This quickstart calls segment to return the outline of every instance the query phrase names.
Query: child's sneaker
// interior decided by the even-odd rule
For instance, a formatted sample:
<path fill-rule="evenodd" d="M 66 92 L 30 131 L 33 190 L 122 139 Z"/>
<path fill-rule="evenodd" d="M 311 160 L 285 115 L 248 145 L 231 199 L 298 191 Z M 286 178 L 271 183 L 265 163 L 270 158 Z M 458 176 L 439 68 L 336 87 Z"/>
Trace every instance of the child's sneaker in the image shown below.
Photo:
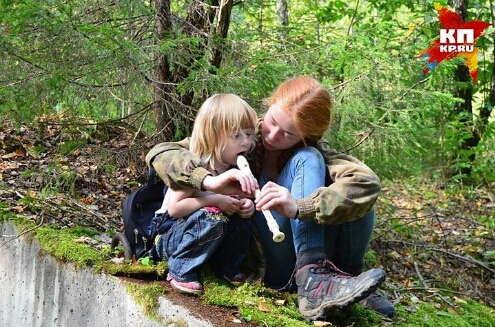
<path fill-rule="evenodd" d="M 188 294 L 197 295 L 202 294 L 203 290 L 203 286 L 197 281 L 187 282 L 181 282 L 174 279 L 172 277 L 169 273 L 167 276 L 167 280 L 171 283 L 172 288 L 181 293 Z"/>
<path fill-rule="evenodd" d="M 231 277 L 223 276 L 223 280 L 224 279 L 237 286 L 242 284 L 246 282 L 248 280 L 248 276 L 241 272 L 238 272 L 238 273 Z"/>

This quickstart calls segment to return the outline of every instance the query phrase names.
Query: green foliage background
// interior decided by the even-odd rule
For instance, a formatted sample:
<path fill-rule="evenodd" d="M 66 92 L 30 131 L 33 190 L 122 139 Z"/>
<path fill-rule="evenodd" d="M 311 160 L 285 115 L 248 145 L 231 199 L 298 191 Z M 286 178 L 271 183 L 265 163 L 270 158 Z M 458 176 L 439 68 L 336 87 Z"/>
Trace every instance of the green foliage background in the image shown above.
<path fill-rule="evenodd" d="M 168 53 L 172 69 L 179 71 L 187 67 L 190 74 L 176 86 L 179 96 L 193 90 L 196 98 L 190 111 L 180 113 L 192 120 L 203 96 L 219 92 L 235 92 L 261 111 L 260 102 L 284 79 L 297 74 L 310 75 L 318 79 L 331 90 L 335 100 L 332 125 L 327 136 L 336 149 L 349 152 L 362 160 L 382 176 L 388 178 L 411 175 L 422 175 L 440 180 L 469 181 L 488 185 L 495 180 L 493 142 L 495 133 L 493 123 L 481 122 L 475 114 L 483 107 L 493 108 L 488 98 L 493 64 L 493 27 L 478 40 L 479 54 L 479 77 L 474 89 L 474 109 L 464 117 L 460 117 L 453 107 L 462 100 L 455 97 L 455 90 L 467 86 L 455 81 L 455 68 L 462 63 L 458 60 L 442 63 L 425 76 L 421 73 L 424 63 L 416 57 L 418 52 L 427 48 L 438 35 L 439 23 L 433 0 L 399 1 L 382 0 L 360 1 L 290 1 L 289 6 L 289 25 L 279 25 L 275 1 L 251 0 L 236 2 L 233 8 L 227 42 L 222 43 L 223 61 L 219 69 L 208 66 L 208 53 L 196 53 L 201 38 L 186 36 L 179 30 L 159 41 L 154 35 L 155 3 L 151 1 L 76 0 L 72 1 L 2 0 L 0 8 L 0 114 L 21 124 L 30 121 L 42 121 L 48 117 L 57 117 L 74 123 L 84 121 L 90 123 L 121 119 L 151 135 L 157 132 L 151 108 L 156 58 L 161 53 Z M 469 20 L 493 21 L 488 2 L 469 2 Z M 196 5 L 195 1 L 171 1 L 175 20 L 185 19 L 190 6 Z M 481 139 L 476 146 L 466 149 L 460 141 L 472 138 L 475 133 Z M 175 134 L 177 139 L 189 134 L 186 126 L 177 124 Z M 467 166 L 471 174 L 467 177 L 461 170 Z"/>

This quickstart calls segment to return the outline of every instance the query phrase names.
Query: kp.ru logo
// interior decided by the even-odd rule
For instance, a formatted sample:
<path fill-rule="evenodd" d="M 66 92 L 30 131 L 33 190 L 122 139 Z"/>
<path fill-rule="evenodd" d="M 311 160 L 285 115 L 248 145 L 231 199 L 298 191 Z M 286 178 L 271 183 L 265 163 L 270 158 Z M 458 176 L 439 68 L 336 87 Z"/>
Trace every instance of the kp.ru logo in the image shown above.
<path fill-rule="evenodd" d="M 457 53 L 467 52 L 471 53 L 475 51 L 474 42 L 474 29 L 440 29 L 440 52 L 459 52 Z"/>
<path fill-rule="evenodd" d="M 449 60 L 457 56 L 465 58 L 465 63 L 469 70 L 470 76 L 475 84 L 478 73 L 477 49 L 475 46 L 476 41 L 482 33 L 490 24 L 476 20 L 469 22 L 462 21 L 460 15 L 436 3 L 435 8 L 438 12 L 440 24 L 443 28 L 440 31 L 440 37 L 427 49 L 419 53 L 418 56 L 427 59 L 427 63 L 423 71 L 425 75 L 438 64 L 444 60 Z"/>

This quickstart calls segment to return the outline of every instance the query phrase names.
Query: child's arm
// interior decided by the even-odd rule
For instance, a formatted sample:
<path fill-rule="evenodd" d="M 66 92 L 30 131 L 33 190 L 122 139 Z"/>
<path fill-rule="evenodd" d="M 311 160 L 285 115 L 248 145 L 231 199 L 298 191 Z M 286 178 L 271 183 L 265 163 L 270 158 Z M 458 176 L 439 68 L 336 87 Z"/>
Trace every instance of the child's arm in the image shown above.
<path fill-rule="evenodd" d="M 229 215 L 235 213 L 239 209 L 240 201 L 229 196 L 218 194 L 213 194 L 197 197 L 192 197 L 195 190 L 193 189 L 177 189 L 175 190 L 169 189 L 170 197 L 168 203 L 168 212 L 171 217 L 186 217 L 203 207 L 212 206 L 219 207 L 225 214 Z"/>

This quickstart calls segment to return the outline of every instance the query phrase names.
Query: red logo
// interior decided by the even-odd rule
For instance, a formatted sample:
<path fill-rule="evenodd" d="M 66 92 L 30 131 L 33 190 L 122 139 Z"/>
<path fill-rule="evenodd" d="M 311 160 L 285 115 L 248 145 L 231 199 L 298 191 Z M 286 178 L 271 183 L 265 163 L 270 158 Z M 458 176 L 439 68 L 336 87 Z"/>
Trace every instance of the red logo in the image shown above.
<path fill-rule="evenodd" d="M 465 63 L 469 70 L 470 76 L 475 84 L 478 73 L 477 49 L 475 46 L 476 41 L 490 24 L 476 20 L 469 22 L 462 21 L 460 15 L 444 7 L 439 4 L 435 4 L 435 8 L 438 13 L 441 26 L 439 38 L 435 40 L 433 44 L 427 49 L 419 53 L 418 56 L 427 60 L 423 73 L 426 74 L 437 65 L 444 60 L 449 60 L 457 56 L 467 59 Z"/>

